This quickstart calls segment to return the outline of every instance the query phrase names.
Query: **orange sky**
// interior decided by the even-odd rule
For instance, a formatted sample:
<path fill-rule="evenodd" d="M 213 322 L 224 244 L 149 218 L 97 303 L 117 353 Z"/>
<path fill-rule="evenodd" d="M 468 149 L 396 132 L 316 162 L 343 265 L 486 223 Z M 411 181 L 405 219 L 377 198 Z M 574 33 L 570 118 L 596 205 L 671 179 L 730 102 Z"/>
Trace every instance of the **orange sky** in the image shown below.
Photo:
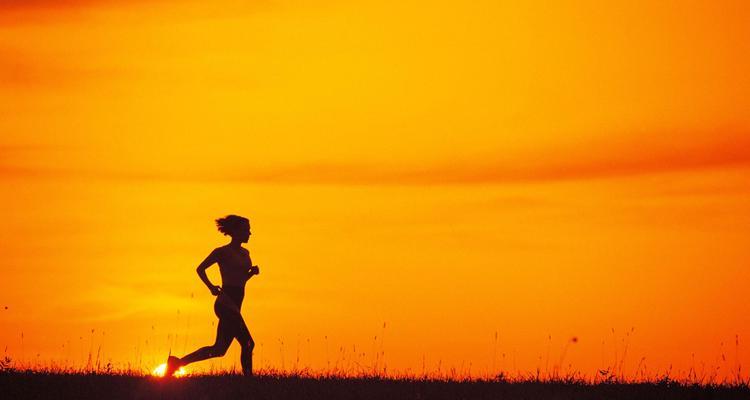
<path fill-rule="evenodd" d="M 263 273 L 249 282 L 244 312 L 257 343 L 256 362 L 260 367 L 428 372 L 456 370 L 463 375 L 553 369 L 558 363 L 589 375 L 616 363 L 630 377 L 671 368 L 684 376 L 690 368 L 725 377 L 739 363 L 750 364 L 750 300 L 747 296 L 750 229 L 750 32 L 748 2 L 510 2 L 296 2 L 64 1 L 0 2 L 0 202 L 3 289 L 0 295 L 0 343 L 16 361 L 86 365 L 88 352 L 101 346 L 102 360 L 150 369 L 172 349 L 179 354 L 213 341 L 212 298 L 195 274 L 195 266 L 226 239 L 213 229 L 213 219 L 232 212 L 250 217 L 254 235 L 247 246 Z M 239 361 L 234 347 L 229 357 L 193 368 L 228 368 Z"/>

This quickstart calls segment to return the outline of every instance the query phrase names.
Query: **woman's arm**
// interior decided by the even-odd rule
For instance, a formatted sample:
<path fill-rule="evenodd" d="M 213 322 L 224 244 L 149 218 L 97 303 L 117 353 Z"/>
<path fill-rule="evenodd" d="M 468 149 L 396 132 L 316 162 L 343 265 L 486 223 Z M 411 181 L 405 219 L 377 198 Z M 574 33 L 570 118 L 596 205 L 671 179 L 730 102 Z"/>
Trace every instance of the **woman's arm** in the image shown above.
<path fill-rule="evenodd" d="M 211 291 L 212 295 L 217 296 L 221 291 L 220 287 L 212 284 L 209 279 L 206 273 L 206 269 L 212 265 L 217 261 L 217 251 L 215 248 L 206 258 L 205 260 L 200 263 L 196 270 L 200 278 L 207 287 Z"/>
<path fill-rule="evenodd" d="M 258 275 L 259 273 L 259 267 L 256 265 L 252 265 L 252 261 L 250 257 L 248 251 L 248 263 L 250 267 L 247 272 L 246 281 L 250 279 L 253 275 Z"/>

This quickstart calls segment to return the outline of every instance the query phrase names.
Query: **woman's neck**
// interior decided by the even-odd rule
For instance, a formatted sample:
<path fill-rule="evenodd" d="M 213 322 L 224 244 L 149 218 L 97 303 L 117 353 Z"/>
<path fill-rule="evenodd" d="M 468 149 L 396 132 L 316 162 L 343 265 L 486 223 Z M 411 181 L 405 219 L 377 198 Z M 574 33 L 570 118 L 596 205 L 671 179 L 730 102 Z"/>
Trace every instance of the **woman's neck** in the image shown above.
<path fill-rule="evenodd" d="M 235 241 L 234 239 L 227 245 L 230 247 L 235 248 L 233 249 L 238 249 L 242 247 L 242 242 L 238 241 Z"/>

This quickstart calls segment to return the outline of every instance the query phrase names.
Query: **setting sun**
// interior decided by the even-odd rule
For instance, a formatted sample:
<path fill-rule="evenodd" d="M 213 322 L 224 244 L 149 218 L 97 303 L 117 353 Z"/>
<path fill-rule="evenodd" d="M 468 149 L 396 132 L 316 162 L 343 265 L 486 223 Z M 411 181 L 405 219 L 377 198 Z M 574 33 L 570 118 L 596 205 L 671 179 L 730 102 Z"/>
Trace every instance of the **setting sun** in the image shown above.
<path fill-rule="evenodd" d="M 164 377 L 167 365 L 164 363 L 153 369 L 152 374 L 153 376 L 160 377 Z M 179 367 L 173 376 L 177 377 L 182 377 L 186 375 L 186 371 L 184 367 Z"/>

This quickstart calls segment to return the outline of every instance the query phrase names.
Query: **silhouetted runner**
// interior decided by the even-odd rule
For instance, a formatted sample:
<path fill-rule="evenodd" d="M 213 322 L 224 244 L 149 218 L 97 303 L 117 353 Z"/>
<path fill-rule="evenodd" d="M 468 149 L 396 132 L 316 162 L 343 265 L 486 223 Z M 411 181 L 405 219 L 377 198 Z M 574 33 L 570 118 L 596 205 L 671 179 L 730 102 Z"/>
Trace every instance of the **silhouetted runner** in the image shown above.
<path fill-rule="evenodd" d="M 224 234 L 231 236 L 231 242 L 224 246 L 214 249 L 208 256 L 197 268 L 197 273 L 213 295 L 217 297 L 214 306 L 214 310 L 219 319 L 215 343 L 210 346 L 203 347 L 181 358 L 169 355 L 165 376 L 172 376 L 177 369 L 191 363 L 215 357 L 224 356 L 233 339 L 237 339 L 241 347 L 241 363 L 244 375 L 252 375 L 252 354 L 254 343 L 240 311 L 244 295 L 245 283 L 254 275 L 259 274 L 259 267 L 252 265 L 248 250 L 240 245 L 247 242 L 251 233 L 248 219 L 237 215 L 230 215 L 216 220 L 217 229 Z M 212 285 L 206 274 L 206 269 L 215 263 L 218 263 L 222 280 L 222 286 Z"/>

